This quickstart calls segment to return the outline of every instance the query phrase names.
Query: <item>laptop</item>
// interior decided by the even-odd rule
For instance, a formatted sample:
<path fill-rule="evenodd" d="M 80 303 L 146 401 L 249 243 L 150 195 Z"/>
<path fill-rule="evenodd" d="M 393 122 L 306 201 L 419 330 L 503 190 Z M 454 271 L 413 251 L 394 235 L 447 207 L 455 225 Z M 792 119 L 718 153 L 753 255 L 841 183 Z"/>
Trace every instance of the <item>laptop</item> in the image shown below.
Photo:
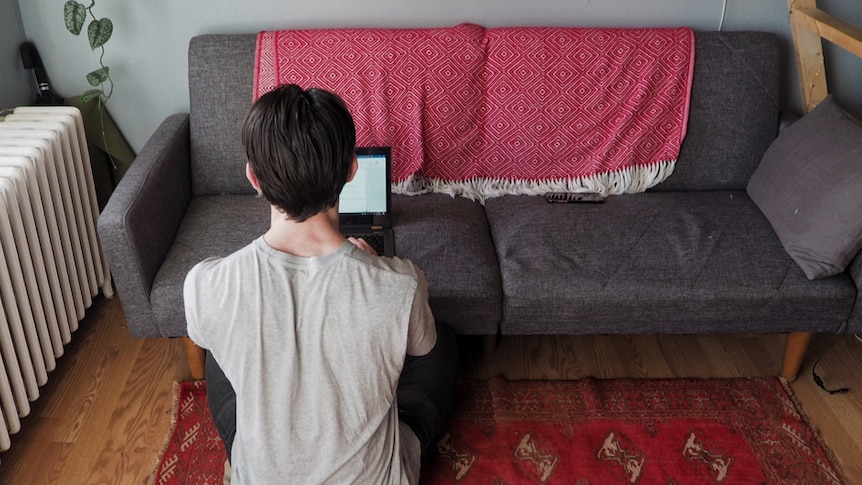
<path fill-rule="evenodd" d="M 390 180 L 391 174 L 391 147 L 357 147 L 356 152 L 358 167 L 355 177 L 343 187 L 339 201 L 339 222 L 341 233 L 347 237 L 352 236 L 365 239 L 381 255 L 392 257 L 395 253 L 392 231 Z"/>

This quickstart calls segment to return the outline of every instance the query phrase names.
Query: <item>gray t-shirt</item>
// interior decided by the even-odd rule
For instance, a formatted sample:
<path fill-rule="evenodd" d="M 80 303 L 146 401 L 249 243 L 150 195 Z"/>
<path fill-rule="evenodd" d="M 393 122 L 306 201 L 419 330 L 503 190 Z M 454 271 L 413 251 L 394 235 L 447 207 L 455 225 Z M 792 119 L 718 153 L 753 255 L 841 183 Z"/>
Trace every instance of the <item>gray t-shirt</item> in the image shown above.
<path fill-rule="evenodd" d="M 370 256 L 347 242 L 334 253 L 306 259 L 271 249 L 262 238 L 224 258 L 204 260 L 192 269 L 185 280 L 184 295 L 189 337 L 198 345 L 210 350 L 237 393 L 237 429 L 232 451 L 232 481 L 233 485 L 272 483 L 416 483 L 419 472 L 419 441 L 407 426 L 399 424 L 396 401 L 396 389 L 406 355 L 425 355 L 436 344 L 436 330 L 428 302 L 427 283 L 422 272 L 407 260 Z"/>

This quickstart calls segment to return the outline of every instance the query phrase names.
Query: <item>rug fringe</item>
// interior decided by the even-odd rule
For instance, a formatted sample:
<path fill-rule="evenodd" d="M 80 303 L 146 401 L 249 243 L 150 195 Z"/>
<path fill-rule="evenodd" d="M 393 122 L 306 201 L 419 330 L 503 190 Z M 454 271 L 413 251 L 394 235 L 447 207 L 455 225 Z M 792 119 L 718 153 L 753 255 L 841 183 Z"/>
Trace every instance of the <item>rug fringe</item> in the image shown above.
<path fill-rule="evenodd" d="M 834 469 L 835 473 L 839 475 L 837 478 L 843 483 L 851 483 L 846 476 L 838 460 L 833 451 L 825 442 L 822 437 L 820 429 L 813 425 L 812 421 L 804 410 L 801 403 L 796 396 L 788 380 L 783 377 L 779 376 L 777 377 L 785 391 L 791 400 L 800 417 L 807 426 L 811 429 L 815 439 L 823 450 L 827 458 L 830 462 Z"/>
<path fill-rule="evenodd" d="M 540 180 L 522 179 L 514 180 L 494 178 L 477 178 L 460 181 L 428 178 L 420 175 L 412 175 L 405 180 L 393 184 L 392 193 L 406 195 L 418 195 L 426 193 L 442 193 L 453 197 L 460 196 L 483 203 L 488 199 L 509 195 L 542 195 L 548 192 L 596 192 L 604 196 L 643 192 L 667 179 L 674 171 L 676 160 L 667 160 L 648 165 L 626 168 L 618 171 L 601 173 L 585 177 L 563 178 Z"/>
<path fill-rule="evenodd" d="M 177 425 L 178 417 L 179 398 L 181 391 L 181 383 L 178 381 L 174 381 L 172 385 L 172 393 L 171 416 L 170 424 L 168 432 L 160 449 L 156 457 L 156 462 L 152 472 L 147 478 L 146 485 L 155 485 L 156 476 L 162 461 L 162 458 L 167 450 Z"/>

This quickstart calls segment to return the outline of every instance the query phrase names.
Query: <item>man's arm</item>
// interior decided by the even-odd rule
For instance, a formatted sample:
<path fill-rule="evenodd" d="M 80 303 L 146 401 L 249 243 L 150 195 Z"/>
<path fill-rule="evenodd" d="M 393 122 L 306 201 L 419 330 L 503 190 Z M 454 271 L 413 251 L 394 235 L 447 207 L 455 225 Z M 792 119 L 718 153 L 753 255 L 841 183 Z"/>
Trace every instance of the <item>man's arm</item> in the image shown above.
<path fill-rule="evenodd" d="M 428 299 L 428 284 L 422 271 L 417 268 L 417 286 L 412 306 L 408 333 L 407 354 L 413 356 L 420 356 L 425 355 L 433 349 L 437 341 L 437 335 L 435 321 L 434 317 L 431 311 Z"/>

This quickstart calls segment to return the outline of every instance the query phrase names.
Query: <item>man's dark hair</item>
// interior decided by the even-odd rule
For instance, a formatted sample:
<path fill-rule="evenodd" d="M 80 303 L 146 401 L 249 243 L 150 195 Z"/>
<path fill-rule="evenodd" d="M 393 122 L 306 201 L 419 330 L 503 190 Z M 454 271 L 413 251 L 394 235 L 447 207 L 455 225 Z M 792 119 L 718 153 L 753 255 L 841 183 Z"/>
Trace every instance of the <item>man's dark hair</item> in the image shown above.
<path fill-rule="evenodd" d="M 296 85 L 281 85 L 259 98 L 253 105 L 244 120 L 241 129 L 241 142 L 264 197 L 273 205 L 284 211 L 290 219 L 301 222 L 336 205 L 341 191 L 346 182 L 355 152 L 355 127 L 351 114 L 343 101 L 338 95 L 322 89 L 303 89 Z"/>

